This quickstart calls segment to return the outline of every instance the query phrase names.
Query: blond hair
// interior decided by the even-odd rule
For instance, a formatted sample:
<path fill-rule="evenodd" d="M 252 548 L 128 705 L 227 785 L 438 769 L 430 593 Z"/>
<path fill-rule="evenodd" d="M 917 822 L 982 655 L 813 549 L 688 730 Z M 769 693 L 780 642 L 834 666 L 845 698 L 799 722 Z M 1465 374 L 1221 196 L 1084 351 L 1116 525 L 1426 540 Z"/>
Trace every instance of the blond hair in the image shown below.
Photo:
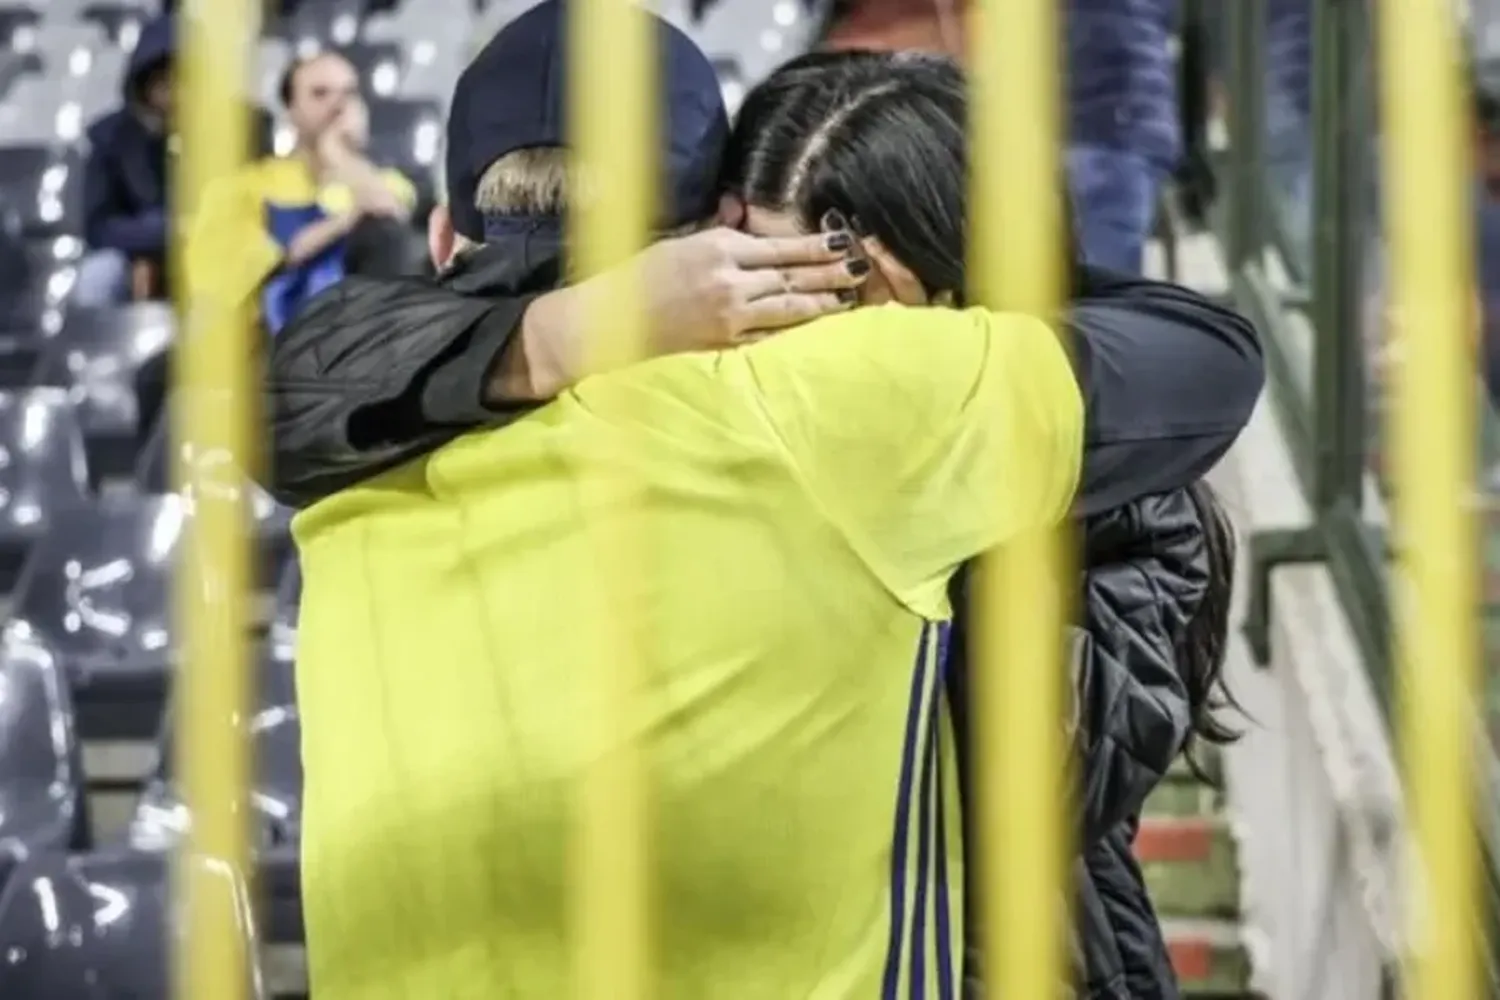
<path fill-rule="evenodd" d="M 563 214 L 570 197 L 570 167 L 568 151 L 561 147 L 535 147 L 512 151 L 489 165 L 480 177 L 475 194 L 475 208 L 485 216 L 498 215 L 544 216 Z"/>

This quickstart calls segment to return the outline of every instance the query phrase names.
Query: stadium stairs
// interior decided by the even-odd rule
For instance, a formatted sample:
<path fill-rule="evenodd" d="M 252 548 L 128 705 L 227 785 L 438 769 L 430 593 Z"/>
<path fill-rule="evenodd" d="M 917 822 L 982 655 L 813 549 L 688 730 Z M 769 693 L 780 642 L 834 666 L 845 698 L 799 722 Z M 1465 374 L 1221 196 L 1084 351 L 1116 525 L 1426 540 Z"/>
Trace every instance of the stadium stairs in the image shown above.
<path fill-rule="evenodd" d="M 1180 757 L 1167 777 L 1149 799 L 1134 846 L 1152 897 L 1165 929 L 1172 961 L 1188 1000 L 1239 1000 L 1256 996 L 1250 989 L 1252 967 L 1240 925 L 1240 876 L 1235 842 L 1225 815 L 1223 790 L 1197 778 Z M 1222 763 L 1219 754 L 1200 750 L 1205 771 L 1215 784 L 1222 786 Z"/>

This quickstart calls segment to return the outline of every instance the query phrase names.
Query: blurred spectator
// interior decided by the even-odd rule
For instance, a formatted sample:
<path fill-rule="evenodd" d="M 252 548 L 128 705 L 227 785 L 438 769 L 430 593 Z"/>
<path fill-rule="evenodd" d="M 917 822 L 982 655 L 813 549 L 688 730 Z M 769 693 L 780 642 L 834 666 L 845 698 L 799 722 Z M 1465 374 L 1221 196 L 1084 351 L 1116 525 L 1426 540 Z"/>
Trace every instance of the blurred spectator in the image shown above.
<path fill-rule="evenodd" d="M 146 25 L 130 58 L 122 84 L 123 107 L 100 118 L 88 130 L 90 146 L 83 182 L 85 237 L 88 250 L 80 265 L 74 300 L 81 306 L 98 307 L 161 293 L 167 240 L 168 139 L 173 99 L 174 26 L 170 17 L 162 17 Z"/>
<path fill-rule="evenodd" d="M 1107 268 L 1138 273 L 1142 267 L 1143 249 L 1154 220 L 1159 193 L 1182 155 L 1176 73 L 1170 46 L 1177 14 L 1177 0 L 1069 0 L 1065 23 L 1068 78 L 1069 143 L 1065 157 L 1084 256 L 1089 263 Z"/>
<path fill-rule="evenodd" d="M 1293 252 L 1300 257 L 1304 267 L 1311 259 L 1313 160 L 1311 113 L 1312 8 L 1309 0 L 1267 0 L 1265 142 L 1265 154 L 1272 198 L 1280 202 L 1280 216 Z"/>
<path fill-rule="evenodd" d="M 238 304 L 254 298 L 266 329 L 275 334 L 304 302 L 350 273 L 385 276 L 415 273 L 420 269 L 421 241 L 407 223 L 417 198 L 413 184 L 397 171 L 379 169 L 367 159 L 368 115 L 354 67 L 336 52 L 324 52 L 291 64 L 281 81 L 280 96 L 297 139 L 289 155 L 263 158 L 207 191 L 192 226 L 188 274 L 195 296 L 206 292 L 219 302 Z"/>

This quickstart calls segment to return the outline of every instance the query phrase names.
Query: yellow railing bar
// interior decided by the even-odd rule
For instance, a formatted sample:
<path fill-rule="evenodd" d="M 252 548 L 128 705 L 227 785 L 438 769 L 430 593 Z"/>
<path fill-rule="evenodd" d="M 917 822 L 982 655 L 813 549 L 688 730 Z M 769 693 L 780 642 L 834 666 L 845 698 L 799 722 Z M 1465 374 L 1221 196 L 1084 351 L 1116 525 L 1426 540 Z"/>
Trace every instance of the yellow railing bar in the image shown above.
<path fill-rule="evenodd" d="M 1062 531 L 1023 539 L 986 558 L 976 582 L 974 621 L 981 651 L 974 677 L 978 816 L 982 935 L 988 993 L 999 997 L 1038 998 L 1057 996 L 1067 974 L 1064 966 L 1067 902 L 1063 877 L 1072 842 L 1064 753 L 1062 645 L 1068 559 Z M 1060 193 L 1058 35 L 1056 0 L 985 0 L 971 13 L 971 116 L 970 273 L 973 299 L 990 307 L 1053 316 L 1059 309 L 1063 284 Z"/>
<path fill-rule="evenodd" d="M 583 782 L 573 858 L 574 919 L 579 1000 L 652 1000 L 646 768 L 636 737 L 636 698 L 645 672 L 639 631 L 645 620 L 637 605 L 645 548 L 630 514 L 640 503 L 638 484 L 629 480 L 629 458 L 622 453 L 614 470 L 582 470 L 588 490 L 585 503 L 597 513 L 588 526 L 605 568 L 605 595 L 610 611 L 592 624 L 601 642 L 579 689 L 590 691 L 595 711 L 585 715 L 587 745 L 601 741 Z M 654 30 L 632 0 L 581 0 L 571 5 L 570 107 L 575 168 L 571 174 L 570 260 L 578 274 L 596 274 L 644 246 L 655 214 L 658 140 Z M 646 335 L 641 288 L 618 287 L 588 318 L 594 370 L 608 370 L 643 355 Z"/>
<path fill-rule="evenodd" d="M 249 561 L 245 498 L 231 478 L 227 490 L 194 488 L 175 592 L 181 658 L 174 689 L 179 776 L 192 823 L 185 850 L 221 860 L 241 874 L 247 871 L 246 790 L 248 769 L 242 728 L 231 723 L 244 711 L 248 686 L 247 588 Z M 259 32 L 259 4 L 253 0 L 192 0 L 178 18 L 183 35 L 177 88 L 181 151 L 175 174 L 174 210 L 185 219 L 208 184 L 242 167 L 248 151 L 247 85 L 254 42 Z M 187 225 L 176 225 L 173 286 L 179 290 L 179 332 L 175 358 L 178 377 L 172 396 L 173 442 L 192 441 L 194 455 L 227 456 L 229 470 L 248 470 L 250 328 L 241 313 L 182 296 L 187 284 L 181 248 Z M 184 1000 L 246 1000 L 246 960 L 234 897 L 180 855 L 174 870 L 185 935 L 175 948 L 176 996 Z M 186 489 L 192 477 L 180 447 L 174 447 L 176 483 Z M 193 261 L 194 267 L 211 268 L 214 262 Z"/>
<path fill-rule="evenodd" d="M 1478 997 L 1478 923 L 1474 749 L 1478 720 L 1477 536 L 1469 502 L 1474 490 L 1475 378 L 1472 365 L 1473 283 L 1464 87 L 1456 4 L 1426 0 L 1382 0 L 1376 33 L 1380 50 L 1385 214 L 1390 261 L 1391 332 L 1400 362 L 1393 373 L 1395 400 L 1390 427 L 1395 456 L 1395 507 L 1400 542 L 1394 598 L 1406 791 L 1420 860 L 1420 877 L 1405 995 L 1415 1000 L 1473 1000 Z"/>

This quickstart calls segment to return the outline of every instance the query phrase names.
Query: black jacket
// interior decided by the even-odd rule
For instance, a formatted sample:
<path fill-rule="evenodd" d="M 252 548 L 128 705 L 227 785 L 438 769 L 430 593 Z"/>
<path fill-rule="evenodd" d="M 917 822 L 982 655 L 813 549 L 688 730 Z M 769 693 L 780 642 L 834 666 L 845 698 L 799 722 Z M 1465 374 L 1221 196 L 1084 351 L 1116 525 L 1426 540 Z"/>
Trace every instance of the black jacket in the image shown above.
<path fill-rule="evenodd" d="M 1201 479 L 1243 429 L 1261 389 L 1264 365 L 1254 330 L 1244 319 L 1184 288 L 1085 269 L 1067 320 L 1075 337 L 1075 363 L 1087 408 L 1084 467 L 1077 509 L 1085 524 L 1086 597 L 1077 658 L 1084 810 L 1079 878 L 1079 977 L 1090 1000 L 1174 1000 L 1178 996 L 1163 941 L 1129 846 L 1141 801 L 1179 750 L 1187 731 L 1186 703 L 1174 658 L 1175 636 L 1202 596 L 1204 531 L 1183 488 Z M 554 244 L 537 234 L 511 245 L 482 249 L 435 282 L 346 280 L 314 301 L 275 340 L 267 383 L 274 444 L 272 491 L 283 503 L 301 506 L 426 452 L 475 425 L 503 423 L 511 414 L 486 411 L 478 404 L 485 370 L 515 331 L 527 303 L 557 280 Z M 962 611 L 955 626 L 951 702 L 961 737 L 966 735 L 966 636 Z M 955 578 L 955 607 L 964 609 L 965 577 Z"/>
<path fill-rule="evenodd" d="M 1083 591 L 1079 626 L 1074 629 L 1073 685 L 1078 714 L 1075 751 L 1079 788 L 1079 859 L 1075 867 L 1075 962 L 1081 997 L 1091 1000 L 1176 1000 L 1179 994 L 1164 940 L 1131 847 L 1143 802 L 1185 744 L 1190 722 L 1186 690 L 1178 670 L 1177 648 L 1207 589 L 1209 574 L 1205 528 L 1186 489 L 1138 499 L 1082 520 Z M 959 740 L 961 781 L 967 785 L 973 773 L 969 765 L 967 575 L 959 574 L 952 588 L 957 613 L 951 646 L 950 703 Z M 976 956 L 971 952 L 966 973 L 972 983 L 979 979 Z M 980 916 L 971 910 L 967 921 L 972 929 Z"/>
<path fill-rule="evenodd" d="M 297 509 L 427 452 L 467 429 L 506 423 L 516 412 L 490 411 L 480 403 L 485 372 L 516 331 L 529 302 L 558 282 L 557 239 L 541 230 L 469 254 L 437 279 L 348 278 L 311 300 L 274 340 L 265 386 L 273 436 L 268 490 L 282 503 Z M 1264 383 L 1263 355 L 1253 327 L 1240 315 L 1180 286 L 1085 268 L 1080 275 L 1068 319 L 1088 419 L 1078 512 L 1086 515 L 1195 482 L 1217 462 L 1244 426 Z"/>

